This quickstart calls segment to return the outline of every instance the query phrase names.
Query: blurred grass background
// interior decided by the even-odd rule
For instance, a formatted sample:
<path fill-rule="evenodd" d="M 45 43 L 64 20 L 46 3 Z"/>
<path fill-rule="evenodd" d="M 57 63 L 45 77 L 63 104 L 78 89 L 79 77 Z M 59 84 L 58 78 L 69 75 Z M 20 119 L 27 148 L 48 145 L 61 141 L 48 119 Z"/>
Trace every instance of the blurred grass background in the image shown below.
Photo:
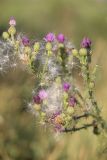
<path fill-rule="evenodd" d="M 24 111 L 25 103 L 26 99 L 30 97 L 31 91 L 34 85 L 34 81 L 31 76 L 26 73 L 22 71 L 12 71 L 5 75 L 0 75 L 0 160 L 67 160 L 107 160 L 107 153 L 104 154 L 100 157 L 97 152 L 99 143 L 98 138 L 91 133 L 91 131 L 82 131 L 73 135 L 68 134 L 57 137 L 56 138 L 48 133 L 43 131 L 40 127 L 38 127 L 34 118 L 30 113 Z M 32 38 L 41 38 L 45 34 L 50 31 L 57 33 L 61 32 L 68 36 L 74 44 L 78 47 L 81 40 L 85 35 L 92 39 L 93 43 L 93 64 L 98 63 L 100 66 L 96 84 L 96 96 L 99 103 L 103 107 L 102 111 L 105 118 L 107 117 L 107 110 L 106 106 L 107 102 L 107 62 L 106 64 L 107 56 L 107 0 L 40 0 L 0 0 L 0 35 L 8 26 L 8 21 L 11 16 L 15 17 L 17 21 L 17 27 L 18 31 L 25 33 Z"/>

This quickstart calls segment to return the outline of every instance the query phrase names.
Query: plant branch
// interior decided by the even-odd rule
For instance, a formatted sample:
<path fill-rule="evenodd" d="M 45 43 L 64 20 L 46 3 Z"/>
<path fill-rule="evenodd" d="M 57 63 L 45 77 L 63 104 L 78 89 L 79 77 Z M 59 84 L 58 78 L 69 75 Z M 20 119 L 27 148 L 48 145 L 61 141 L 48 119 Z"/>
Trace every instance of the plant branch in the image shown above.
<path fill-rule="evenodd" d="M 79 131 L 83 129 L 87 129 L 87 128 L 95 126 L 94 125 L 93 121 L 92 123 L 88 124 L 85 124 L 81 127 L 79 127 L 75 128 L 77 127 L 69 128 L 70 129 L 65 128 L 65 129 L 61 131 L 63 132 L 67 132 L 65 133 L 70 132 L 74 132 Z"/>
<path fill-rule="evenodd" d="M 83 114 L 78 116 L 74 116 L 73 119 L 76 120 L 83 118 L 86 118 L 91 115 L 89 113 L 85 113 Z"/>

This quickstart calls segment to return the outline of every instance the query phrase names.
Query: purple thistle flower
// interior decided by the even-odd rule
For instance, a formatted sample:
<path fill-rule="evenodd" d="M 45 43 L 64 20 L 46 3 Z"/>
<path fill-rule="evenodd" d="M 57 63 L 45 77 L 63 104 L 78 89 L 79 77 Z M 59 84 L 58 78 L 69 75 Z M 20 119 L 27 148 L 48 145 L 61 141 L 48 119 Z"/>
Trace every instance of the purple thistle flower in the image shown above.
<path fill-rule="evenodd" d="M 57 38 L 58 42 L 63 43 L 65 40 L 65 36 L 61 33 L 59 34 L 58 34 Z"/>
<path fill-rule="evenodd" d="M 54 34 L 50 32 L 50 33 L 47 34 L 44 39 L 46 42 L 53 42 L 55 39 L 55 35 Z"/>
<path fill-rule="evenodd" d="M 89 38 L 85 37 L 82 41 L 81 43 L 81 47 L 86 48 L 87 48 L 87 49 L 91 47 L 91 40 Z"/>
<path fill-rule="evenodd" d="M 41 102 L 41 98 L 37 95 L 33 97 L 33 99 L 36 104 L 40 104 Z"/>
<path fill-rule="evenodd" d="M 38 96 L 39 94 L 40 99 L 43 100 L 47 98 L 47 96 L 48 96 L 46 91 L 44 90 L 40 90 Z"/>
<path fill-rule="evenodd" d="M 11 17 L 9 21 L 9 25 L 12 26 L 16 26 L 16 21 L 14 17 Z"/>
<path fill-rule="evenodd" d="M 74 107 L 74 106 L 77 102 L 76 98 L 74 97 L 70 97 L 69 101 L 69 105 L 73 107 Z"/>
<path fill-rule="evenodd" d="M 63 87 L 64 91 L 68 91 L 70 88 L 70 84 L 66 82 L 63 84 Z"/>
<path fill-rule="evenodd" d="M 30 42 L 28 38 L 25 36 L 22 38 L 22 42 L 24 46 L 29 46 Z"/>

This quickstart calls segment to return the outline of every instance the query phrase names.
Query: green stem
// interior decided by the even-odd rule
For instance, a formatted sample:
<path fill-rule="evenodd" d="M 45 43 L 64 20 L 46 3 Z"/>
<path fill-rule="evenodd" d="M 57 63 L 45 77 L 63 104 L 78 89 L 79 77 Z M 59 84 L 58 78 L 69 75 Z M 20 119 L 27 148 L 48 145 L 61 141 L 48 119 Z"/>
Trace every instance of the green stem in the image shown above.
<path fill-rule="evenodd" d="M 83 74 L 85 75 L 83 76 L 84 80 L 85 84 L 85 88 L 87 89 L 87 96 L 90 101 L 91 101 L 91 105 L 94 107 L 92 108 L 96 110 L 95 111 L 96 119 L 99 119 L 100 115 L 100 110 L 96 101 L 94 98 L 94 95 L 93 90 L 92 88 L 91 90 L 89 85 L 91 81 L 90 77 L 90 73 L 89 68 L 90 70 L 88 60 L 85 66 L 84 64 L 83 66 L 85 69 Z M 85 79 L 84 77 L 86 77 Z"/>

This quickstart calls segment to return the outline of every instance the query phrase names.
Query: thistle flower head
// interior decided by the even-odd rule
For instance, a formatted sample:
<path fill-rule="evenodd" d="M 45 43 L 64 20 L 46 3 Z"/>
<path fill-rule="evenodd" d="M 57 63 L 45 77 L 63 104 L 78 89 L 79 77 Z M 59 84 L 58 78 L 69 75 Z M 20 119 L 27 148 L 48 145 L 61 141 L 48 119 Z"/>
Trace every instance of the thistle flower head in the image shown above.
<path fill-rule="evenodd" d="M 69 105 L 73 107 L 74 107 L 77 102 L 76 98 L 74 97 L 70 97 L 69 101 Z"/>
<path fill-rule="evenodd" d="M 82 41 L 81 43 L 81 47 L 89 49 L 87 48 L 91 48 L 91 40 L 89 38 L 85 37 Z"/>
<path fill-rule="evenodd" d="M 70 88 L 70 84 L 66 82 L 64 83 L 63 84 L 63 89 L 64 91 L 68 91 Z"/>
<path fill-rule="evenodd" d="M 65 36 L 61 33 L 59 34 L 58 34 L 57 38 L 58 42 L 63 43 L 65 40 Z"/>
<path fill-rule="evenodd" d="M 41 98 L 37 95 L 33 97 L 34 103 L 39 104 L 41 103 Z"/>
<path fill-rule="evenodd" d="M 28 37 L 24 36 L 23 38 L 22 36 L 22 44 L 25 46 L 29 46 L 30 44 L 30 39 L 29 41 Z"/>
<path fill-rule="evenodd" d="M 9 25 L 12 26 L 16 26 L 16 21 L 14 17 L 11 17 L 9 21 Z"/>
<path fill-rule="evenodd" d="M 39 94 L 40 99 L 43 100 L 47 98 L 48 96 L 47 92 L 43 89 L 41 91 L 40 89 L 38 96 Z"/>
<path fill-rule="evenodd" d="M 44 38 L 45 41 L 48 42 L 53 42 L 55 39 L 55 34 L 50 32 L 50 33 L 47 34 Z"/>

